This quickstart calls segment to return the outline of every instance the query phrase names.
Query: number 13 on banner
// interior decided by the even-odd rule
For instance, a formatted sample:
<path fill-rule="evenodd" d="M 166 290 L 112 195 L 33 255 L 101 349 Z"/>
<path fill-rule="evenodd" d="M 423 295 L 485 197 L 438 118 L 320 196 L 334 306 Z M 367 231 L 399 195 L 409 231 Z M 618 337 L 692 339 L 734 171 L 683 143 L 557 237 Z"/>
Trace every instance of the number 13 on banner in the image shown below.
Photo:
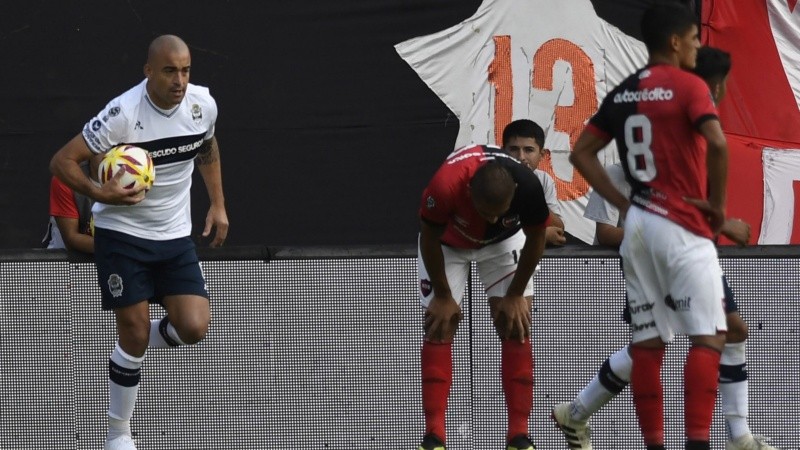
<path fill-rule="evenodd" d="M 589 118 L 594 114 L 598 106 L 594 78 L 594 67 L 591 59 L 579 46 L 565 39 L 551 39 L 538 48 L 534 55 L 533 62 L 531 85 L 533 89 L 553 91 L 553 69 L 557 61 L 564 61 L 572 67 L 572 85 L 574 93 L 574 100 L 572 105 L 567 106 L 555 105 L 553 129 L 568 135 L 571 150 Z M 502 142 L 502 131 L 507 124 L 511 122 L 513 113 L 513 85 L 511 65 L 511 37 L 507 35 L 493 36 L 495 47 L 495 56 L 488 69 L 488 80 L 495 89 L 494 122 L 495 140 L 498 144 Z M 555 174 L 549 153 L 541 160 L 539 168 L 552 176 L 556 183 L 557 196 L 560 201 L 569 201 L 585 196 L 589 190 L 588 182 L 574 169 L 570 180 L 562 179 Z"/>

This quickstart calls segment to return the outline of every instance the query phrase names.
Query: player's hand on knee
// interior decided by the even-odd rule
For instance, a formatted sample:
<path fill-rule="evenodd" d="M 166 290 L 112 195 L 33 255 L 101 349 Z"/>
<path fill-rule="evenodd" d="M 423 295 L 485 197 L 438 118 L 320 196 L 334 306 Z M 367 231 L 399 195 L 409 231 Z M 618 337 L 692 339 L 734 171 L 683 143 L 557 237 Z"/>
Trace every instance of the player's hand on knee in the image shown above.
<path fill-rule="evenodd" d="M 530 305 L 524 296 L 503 296 L 496 304 L 493 318 L 495 327 L 502 339 L 518 339 L 521 343 L 529 336 L 531 321 Z"/>
<path fill-rule="evenodd" d="M 442 297 L 434 297 L 429 304 L 425 313 L 425 322 L 424 327 L 426 340 L 433 342 L 450 342 L 453 338 L 462 315 L 460 307 L 453 298 L 452 296 Z"/>

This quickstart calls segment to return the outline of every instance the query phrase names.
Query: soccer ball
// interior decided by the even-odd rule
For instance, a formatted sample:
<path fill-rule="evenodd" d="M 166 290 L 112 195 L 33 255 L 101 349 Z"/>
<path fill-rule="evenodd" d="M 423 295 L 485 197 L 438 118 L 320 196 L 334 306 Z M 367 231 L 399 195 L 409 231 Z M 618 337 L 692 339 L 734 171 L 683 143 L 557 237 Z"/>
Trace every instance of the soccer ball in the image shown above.
<path fill-rule="evenodd" d="M 122 186 L 127 189 L 144 186 L 146 192 L 152 187 L 155 179 L 155 170 L 152 159 L 147 151 L 139 147 L 131 145 L 119 145 L 108 151 L 100 163 L 98 169 L 98 179 L 102 185 L 113 178 L 119 170 L 124 170 L 125 174 L 121 177 L 120 181 Z"/>

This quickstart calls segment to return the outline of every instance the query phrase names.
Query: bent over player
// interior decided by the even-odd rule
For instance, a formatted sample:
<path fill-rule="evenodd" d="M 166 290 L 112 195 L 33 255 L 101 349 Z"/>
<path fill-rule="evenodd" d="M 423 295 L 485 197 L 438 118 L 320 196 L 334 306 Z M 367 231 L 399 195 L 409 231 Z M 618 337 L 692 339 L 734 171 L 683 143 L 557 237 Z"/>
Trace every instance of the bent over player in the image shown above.
<path fill-rule="evenodd" d="M 708 87 L 700 77 L 683 70 L 695 67 L 699 34 L 694 15 L 689 9 L 676 4 L 650 6 L 642 17 L 641 30 L 649 55 L 648 65 L 636 71 L 608 94 L 576 143 L 570 160 L 598 193 L 620 210 L 625 219 L 625 230 L 620 250 L 631 316 L 631 388 L 641 431 L 648 450 L 664 450 L 664 395 L 660 377 L 666 345 L 678 333 L 687 334 L 691 343 L 683 371 L 686 449 L 710 449 L 710 428 L 717 392 L 720 355 L 724 347 L 727 327 L 722 302 L 723 296 L 722 276 L 713 239 L 724 224 L 727 171 L 727 146 Z M 632 187 L 631 202 L 612 185 L 596 154 L 612 140 L 616 140 L 625 174 Z"/>
<path fill-rule="evenodd" d="M 421 301 L 425 309 L 425 337 L 421 353 L 422 392 L 426 431 L 419 450 L 443 450 L 445 441 L 445 413 L 452 380 L 452 341 L 462 315 L 460 308 L 470 270 L 470 262 L 475 261 L 489 300 L 492 320 L 502 342 L 501 373 L 508 415 L 507 450 L 532 450 L 533 446 L 528 436 L 528 422 L 533 400 L 533 355 L 529 337 L 533 288 L 532 276 L 545 247 L 545 230 L 549 215 L 541 184 L 532 171 L 497 148 L 477 145 L 459 149 L 452 153 L 438 170 L 424 191 L 419 212 L 421 220 L 418 261 Z"/>
<path fill-rule="evenodd" d="M 191 61 L 189 49 L 183 40 L 169 34 L 155 39 L 150 45 L 144 70 L 145 80 L 113 100 L 70 141 L 55 154 L 50 165 L 52 172 L 71 188 L 96 200 L 93 210 L 95 222 L 95 255 L 103 309 L 114 309 L 118 339 L 109 361 L 109 428 L 105 450 L 136 450 L 131 435 L 130 423 L 136 400 L 146 349 L 198 343 L 206 334 L 210 320 L 209 300 L 194 244 L 191 239 L 190 192 L 193 168 L 196 163 L 208 191 L 210 202 L 203 235 L 207 236 L 217 227 L 211 246 L 219 246 L 225 241 L 229 225 L 224 204 L 218 146 L 214 136 L 217 107 L 207 88 L 189 84 Z M 104 153 L 120 144 L 131 144 L 149 150 L 157 170 L 156 182 L 147 195 L 139 188 L 125 189 L 116 177 L 101 186 L 94 185 L 80 169 L 79 164 L 95 155 Z M 165 317 L 150 322 L 148 301 L 160 303 L 166 311 Z"/>

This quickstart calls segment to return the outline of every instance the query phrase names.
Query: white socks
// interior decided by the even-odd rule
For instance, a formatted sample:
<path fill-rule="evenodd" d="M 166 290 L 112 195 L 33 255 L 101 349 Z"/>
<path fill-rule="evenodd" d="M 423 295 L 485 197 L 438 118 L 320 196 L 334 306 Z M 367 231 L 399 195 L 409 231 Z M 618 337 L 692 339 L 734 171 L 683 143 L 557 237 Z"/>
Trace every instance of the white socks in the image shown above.
<path fill-rule="evenodd" d="M 741 437 L 750 433 L 749 425 L 747 421 L 749 404 L 748 397 L 748 385 L 746 367 L 746 342 L 725 344 L 720 363 L 720 377 L 719 390 L 721 398 L 721 408 L 724 415 L 726 432 L 731 440 Z"/>
<path fill-rule="evenodd" d="M 108 441 L 125 434 L 131 436 L 130 421 L 137 398 L 141 369 L 144 357 L 136 357 L 126 354 L 117 343 L 111 355 L 109 363 L 109 430 Z"/>
<path fill-rule="evenodd" d="M 625 388 L 630 381 L 631 372 L 633 363 L 626 346 L 619 350 L 608 358 L 595 376 L 586 387 L 582 390 L 571 404 L 570 411 L 573 420 L 586 421 Z"/>

